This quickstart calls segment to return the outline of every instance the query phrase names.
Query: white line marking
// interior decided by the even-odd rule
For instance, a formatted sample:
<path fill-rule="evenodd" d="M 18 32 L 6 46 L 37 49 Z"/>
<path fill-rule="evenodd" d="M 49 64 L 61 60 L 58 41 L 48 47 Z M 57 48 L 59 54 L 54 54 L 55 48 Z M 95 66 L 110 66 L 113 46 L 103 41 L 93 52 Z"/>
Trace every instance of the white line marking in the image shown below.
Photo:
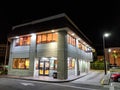
<path fill-rule="evenodd" d="M 21 83 L 22 85 L 27 86 L 34 86 L 34 84 L 30 83 Z"/>
<path fill-rule="evenodd" d="M 36 81 L 29 81 L 29 82 L 32 82 L 32 83 L 21 83 L 22 85 L 24 85 L 24 86 L 28 86 L 29 84 L 30 86 L 34 86 L 34 84 L 32 84 L 33 82 L 35 82 L 35 83 L 43 83 L 43 84 L 48 84 L 48 85 L 57 85 L 57 86 L 62 86 L 62 87 L 70 87 L 70 88 L 85 89 L 85 90 L 98 90 L 98 89 L 93 89 L 93 88 L 85 88 L 86 87 L 70 86 L 70 85 L 61 85 L 61 84 L 55 84 L 55 83 L 47 83 L 47 82 L 36 82 Z M 27 81 L 28 82 L 28 81 Z"/>

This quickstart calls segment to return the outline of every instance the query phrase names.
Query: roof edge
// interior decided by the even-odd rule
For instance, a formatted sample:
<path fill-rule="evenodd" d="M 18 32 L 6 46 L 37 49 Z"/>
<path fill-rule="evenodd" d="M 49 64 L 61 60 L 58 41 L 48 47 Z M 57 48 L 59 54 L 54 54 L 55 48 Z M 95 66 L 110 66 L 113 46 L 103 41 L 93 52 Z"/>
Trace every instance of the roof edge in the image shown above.
<path fill-rule="evenodd" d="M 55 19 L 62 17 L 65 17 L 67 15 L 64 13 L 63 13 L 56 15 L 47 17 L 42 19 L 36 20 L 34 20 L 30 22 L 22 24 L 17 25 L 12 27 L 12 30 L 15 30 L 13 29 L 18 28 L 24 26 L 38 23 L 47 21 Z"/>
<path fill-rule="evenodd" d="M 92 43 L 86 36 L 78 27 L 66 14 L 65 16 L 70 23 L 83 35 L 90 43 Z"/>

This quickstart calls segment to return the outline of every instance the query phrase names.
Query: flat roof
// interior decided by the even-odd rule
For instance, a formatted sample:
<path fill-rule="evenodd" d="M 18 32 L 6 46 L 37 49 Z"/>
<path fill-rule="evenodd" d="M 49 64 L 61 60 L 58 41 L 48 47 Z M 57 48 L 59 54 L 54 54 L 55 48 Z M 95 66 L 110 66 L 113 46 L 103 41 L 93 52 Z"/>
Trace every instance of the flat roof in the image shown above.
<path fill-rule="evenodd" d="M 82 32 L 75 24 L 65 13 L 60 13 L 62 14 L 59 14 L 48 17 L 36 20 L 30 22 L 17 25 L 12 27 L 12 31 L 8 34 L 8 38 L 16 36 L 23 35 L 27 34 L 40 32 L 48 30 L 61 28 L 66 27 L 68 27 L 73 31 L 84 40 L 88 43 L 90 44 L 92 43 Z"/>

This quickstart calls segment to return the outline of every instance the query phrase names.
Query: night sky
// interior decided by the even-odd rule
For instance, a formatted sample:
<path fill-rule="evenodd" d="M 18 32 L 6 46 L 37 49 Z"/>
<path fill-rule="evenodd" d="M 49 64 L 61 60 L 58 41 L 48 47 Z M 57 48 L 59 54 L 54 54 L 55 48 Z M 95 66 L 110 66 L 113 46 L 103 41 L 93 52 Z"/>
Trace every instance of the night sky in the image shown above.
<path fill-rule="evenodd" d="M 44 0 L 44 2 L 37 2 L 33 1 L 25 2 L 19 2 L 17 1 L 13 3 L 13 2 L 4 3 L 1 7 L 0 10 L 0 30 L 1 34 L 0 43 L 6 43 L 6 39 L 8 34 L 11 30 L 12 26 L 39 19 L 62 13 L 66 13 L 71 19 L 80 29 L 90 40 L 97 51 L 99 55 L 102 54 L 103 50 L 102 45 L 102 36 L 104 32 L 110 32 L 111 34 L 111 36 L 110 37 L 105 39 L 106 44 L 105 44 L 107 48 L 110 47 L 119 47 L 120 45 L 120 37 L 119 39 L 120 33 L 120 2 L 116 0 L 117 1 L 105 1 L 107 0 L 102 1 L 100 0 L 100 2 L 95 0 L 96 1 L 88 0 L 64 0 L 62 1 L 56 0 L 51 1 L 47 0 L 46 1 Z"/>

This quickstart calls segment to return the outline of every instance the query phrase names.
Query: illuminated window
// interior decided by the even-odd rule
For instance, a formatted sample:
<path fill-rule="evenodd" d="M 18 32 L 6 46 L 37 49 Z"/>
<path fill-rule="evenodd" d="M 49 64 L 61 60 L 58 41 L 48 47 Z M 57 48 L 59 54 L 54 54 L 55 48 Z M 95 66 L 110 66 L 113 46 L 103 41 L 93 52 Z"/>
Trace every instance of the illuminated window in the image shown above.
<path fill-rule="evenodd" d="M 51 70 L 57 70 L 57 60 L 51 60 L 50 67 Z"/>
<path fill-rule="evenodd" d="M 67 36 L 67 43 L 71 42 L 70 41 L 70 38 L 68 34 Z"/>
<path fill-rule="evenodd" d="M 57 33 L 53 33 L 53 41 L 55 41 L 55 43 L 58 39 L 58 34 Z"/>
<path fill-rule="evenodd" d="M 37 38 L 37 43 L 41 43 L 41 35 L 38 35 Z"/>
<path fill-rule="evenodd" d="M 75 60 L 73 59 L 69 59 L 68 62 L 68 69 L 74 69 L 75 67 Z"/>
<path fill-rule="evenodd" d="M 87 50 L 87 48 L 84 44 L 79 41 L 78 42 L 78 48 L 85 51 Z"/>
<path fill-rule="evenodd" d="M 76 39 L 70 35 L 68 33 L 67 38 L 67 42 L 72 45 L 75 46 L 76 46 Z"/>
<path fill-rule="evenodd" d="M 29 69 L 29 59 L 27 58 L 14 58 L 13 61 L 13 66 L 12 64 L 13 69 Z"/>
<path fill-rule="evenodd" d="M 58 38 L 57 33 L 48 33 L 44 34 L 41 34 L 37 35 L 37 44 L 42 43 L 43 43 L 56 42 Z"/>
<path fill-rule="evenodd" d="M 45 35 L 47 34 L 42 34 L 41 37 L 42 35 L 41 39 L 41 43 L 46 43 L 47 36 Z"/>
<path fill-rule="evenodd" d="M 79 40 L 78 42 L 78 48 L 81 49 L 82 49 L 82 44 Z"/>
<path fill-rule="evenodd" d="M 82 50 L 85 50 L 85 45 L 82 45 Z"/>
<path fill-rule="evenodd" d="M 52 33 L 48 33 L 50 34 L 47 34 L 47 42 L 51 42 L 52 40 Z"/>
<path fill-rule="evenodd" d="M 31 42 L 30 37 L 31 36 L 26 36 L 18 38 L 16 40 L 16 46 L 19 46 L 30 45 L 30 40 Z"/>

